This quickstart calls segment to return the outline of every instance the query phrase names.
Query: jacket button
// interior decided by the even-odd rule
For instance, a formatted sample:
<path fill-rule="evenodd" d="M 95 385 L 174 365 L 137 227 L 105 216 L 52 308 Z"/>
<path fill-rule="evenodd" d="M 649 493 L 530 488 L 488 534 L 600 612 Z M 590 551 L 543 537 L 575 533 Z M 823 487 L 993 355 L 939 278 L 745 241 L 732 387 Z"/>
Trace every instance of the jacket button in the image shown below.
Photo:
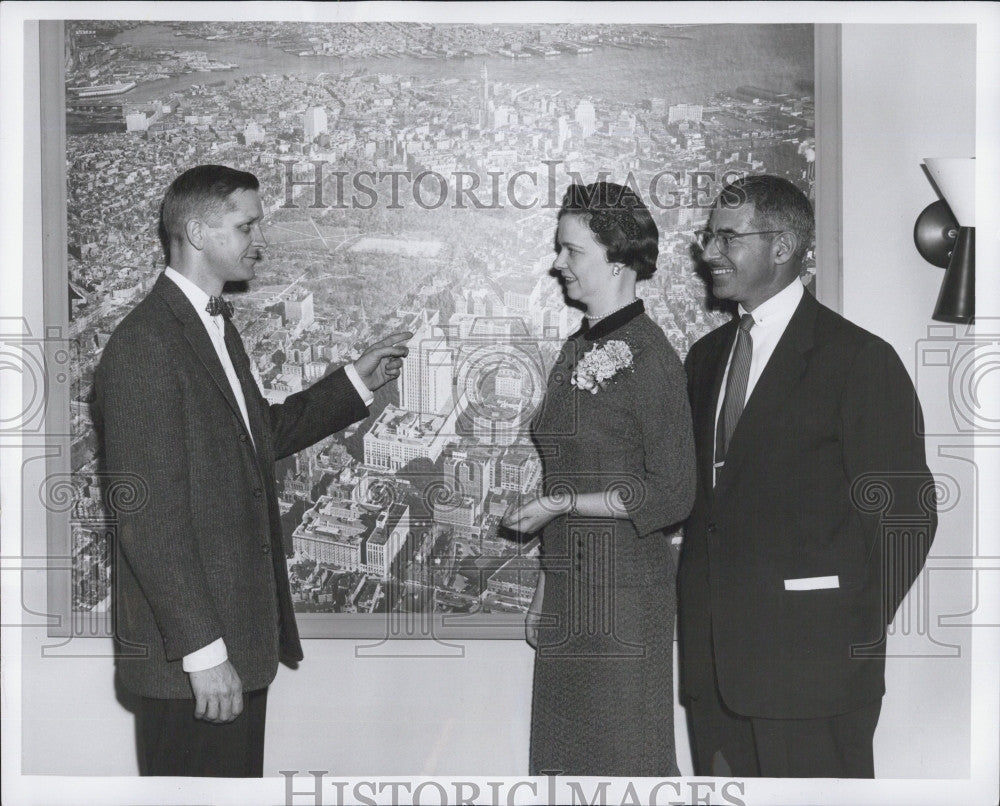
<path fill-rule="evenodd" d="M 247 436 L 245 433 L 241 432 L 239 436 L 239 439 L 241 443 L 246 443 L 248 440 Z"/>
<path fill-rule="evenodd" d="M 715 533 L 717 530 L 716 524 L 713 522 L 708 524 L 707 529 L 708 533 Z"/>
<path fill-rule="evenodd" d="M 269 554 L 271 550 L 271 548 L 269 544 L 263 544 L 262 546 L 262 550 L 265 555 Z"/>
<path fill-rule="evenodd" d="M 253 493 L 254 497 L 258 499 L 262 497 L 263 493 L 262 489 L 258 488 L 254 488 Z"/>

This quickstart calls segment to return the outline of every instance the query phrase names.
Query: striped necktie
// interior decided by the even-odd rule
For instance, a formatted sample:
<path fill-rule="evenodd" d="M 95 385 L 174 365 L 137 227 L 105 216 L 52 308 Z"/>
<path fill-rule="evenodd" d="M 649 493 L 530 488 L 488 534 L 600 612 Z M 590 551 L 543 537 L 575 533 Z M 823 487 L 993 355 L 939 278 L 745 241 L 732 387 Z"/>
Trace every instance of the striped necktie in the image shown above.
<path fill-rule="evenodd" d="M 741 317 L 737 333 L 736 342 L 728 375 L 724 400 L 722 410 L 718 419 L 716 437 L 715 463 L 718 468 L 724 462 L 730 441 L 744 407 L 752 355 L 753 343 L 750 331 L 754 324 L 753 316 L 748 313 Z"/>

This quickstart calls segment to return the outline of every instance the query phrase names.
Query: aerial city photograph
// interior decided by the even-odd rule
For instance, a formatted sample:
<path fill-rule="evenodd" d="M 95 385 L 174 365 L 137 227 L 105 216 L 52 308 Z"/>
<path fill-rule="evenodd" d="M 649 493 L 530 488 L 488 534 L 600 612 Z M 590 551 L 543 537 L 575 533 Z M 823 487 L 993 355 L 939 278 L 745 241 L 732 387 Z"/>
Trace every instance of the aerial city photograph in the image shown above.
<path fill-rule="evenodd" d="M 97 613 L 110 610 L 113 513 L 107 511 L 89 406 L 94 370 L 112 330 L 166 268 L 156 226 L 162 194 L 175 176 L 196 164 L 215 163 L 250 171 L 260 179 L 266 258 L 247 287 L 228 293 L 257 384 L 268 402 L 279 403 L 360 354 L 364 346 L 397 330 L 413 332 L 400 379 L 378 391 L 368 418 L 277 464 L 282 525 L 295 551 L 287 562 L 297 612 L 350 615 L 428 614 L 485 619 L 524 613 L 533 596 L 539 540 L 506 532 L 500 521 L 506 510 L 541 484 L 541 464 L 528 432 L 562 342 L 579 327 L 582 312 L 567 304 L 551 269 L 558 208 L 567 185 L 604 179 L 631 187 L 646 202 L 660 231 L 658 271 L 637 292 L 682 358 L 697 338 L 724 321 L 692 259 L 692 232 L 705 224 L 713 197 L 726 179 L 762 172 L 783 176 L 815 196 L 813 25 L 496 24 L 76 21 L 67 22 L 65 64 L 68 258 L 72 387 L 72 609 Z"/>

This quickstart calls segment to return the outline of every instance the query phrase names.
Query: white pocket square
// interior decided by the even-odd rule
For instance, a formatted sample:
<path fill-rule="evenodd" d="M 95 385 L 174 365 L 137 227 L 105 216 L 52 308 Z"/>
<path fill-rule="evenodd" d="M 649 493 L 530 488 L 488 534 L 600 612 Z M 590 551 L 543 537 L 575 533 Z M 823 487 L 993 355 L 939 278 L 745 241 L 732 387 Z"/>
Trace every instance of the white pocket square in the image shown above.
<path fill-rule="evenodd" d="M 803 578 L 787 579 L 784 580 L 784 588 L 788 591 L 799 591 L 840 588 L 839 575 Z"/>

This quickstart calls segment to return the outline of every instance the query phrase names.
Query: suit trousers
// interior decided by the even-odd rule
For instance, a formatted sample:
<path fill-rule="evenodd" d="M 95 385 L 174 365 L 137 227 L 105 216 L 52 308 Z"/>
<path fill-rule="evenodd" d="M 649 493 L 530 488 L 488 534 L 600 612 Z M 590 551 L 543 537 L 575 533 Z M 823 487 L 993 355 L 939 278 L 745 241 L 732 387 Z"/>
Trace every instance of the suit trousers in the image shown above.
<path fill-rule="evenodd" d="M 691 699 L 687 705 L 696 775 L 725 777 L 822 778 L 874 778 L 872 742 L 882 703 L 881 697 L 854 711 L 829 717 L 798 719 L 771 719 L 741 716 L 730 711 L 724 704 L 716 689 L 714 694 Z"/>
<path fill-rule="evenodd" d="M 136 713 L 140 774 L 144 776 L 168 776 L 262 778 L 267 694 L 267 688 L 244 693 L 244 710 L 234 721 L 224 724 L 215 724 L 194 718 L 194 699 L 158 699 L 142 697 Z"/>

